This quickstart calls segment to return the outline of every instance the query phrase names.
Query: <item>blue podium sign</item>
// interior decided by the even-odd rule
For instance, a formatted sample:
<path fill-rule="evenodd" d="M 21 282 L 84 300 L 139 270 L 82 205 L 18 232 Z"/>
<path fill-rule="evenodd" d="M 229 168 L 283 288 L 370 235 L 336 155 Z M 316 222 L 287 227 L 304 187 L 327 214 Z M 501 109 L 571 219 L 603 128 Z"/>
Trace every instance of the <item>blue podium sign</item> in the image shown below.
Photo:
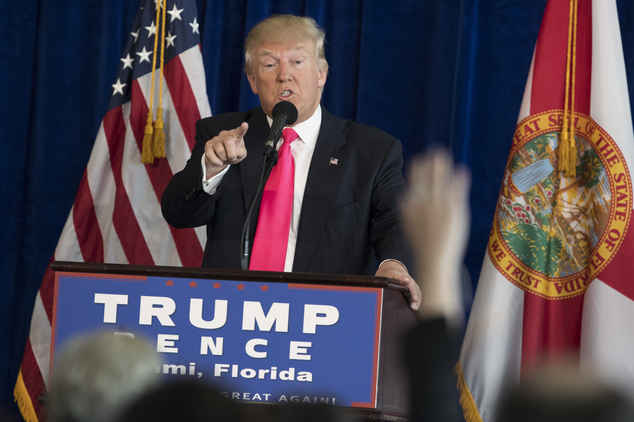
<path fill-rule="evenodd" d="M 157 370 L 167 377 L 193 377 L 208 380 L 219 386 L 228 397 L 245 401 L 278 403 L 291 402 L 327 403 L 350 407 L 375 408 L 377 400 L 377 380 L 383 294 L 382 288 L 330 286 L 300 284 L 117 275 L 107 275 L 58 272 L 56 276 L 51 360 L 54 366 L 54 352 L 71 337 L 82 332 L 101 330 L 142 335 L 154 342 L 165 363 Z"/>

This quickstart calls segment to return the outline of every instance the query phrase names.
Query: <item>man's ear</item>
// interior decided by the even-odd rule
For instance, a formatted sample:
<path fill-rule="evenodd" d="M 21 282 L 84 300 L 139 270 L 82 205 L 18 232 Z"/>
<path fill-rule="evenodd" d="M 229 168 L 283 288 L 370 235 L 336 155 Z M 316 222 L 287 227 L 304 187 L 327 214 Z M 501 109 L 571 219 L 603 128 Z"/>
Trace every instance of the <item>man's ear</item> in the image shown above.
<path fill-rule="evenodd" d="M 323 89 L 324 86 L 326 82 L 327 76 L 327 71 L 319 70 L 318 71 L 318 87 Z"/>
<path fill-rule="evenodd" d="M 252 91 L 255 95 L 258 95 L 256 82 L 253 74 L 248 74 L 246 75 L 250 84 Z"/>

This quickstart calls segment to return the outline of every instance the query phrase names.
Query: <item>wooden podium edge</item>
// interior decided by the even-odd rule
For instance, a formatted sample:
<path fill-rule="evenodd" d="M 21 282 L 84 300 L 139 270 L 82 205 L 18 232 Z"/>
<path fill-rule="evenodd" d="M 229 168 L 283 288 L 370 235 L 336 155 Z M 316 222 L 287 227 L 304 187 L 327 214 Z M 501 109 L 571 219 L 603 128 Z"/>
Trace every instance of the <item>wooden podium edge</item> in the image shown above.
<path fill-rule="evenodd" d="M 174 277 L 208 279 L 218 279 L 261 282 L 294 283 L 299 283 L 317 285 L 329 285 L 363 287 L 384 288 L 401 292 L 408 301 L 410 298 L 409 291 L 404 282 L 384 277 L 349 275 L 339 275 L 295 272 L 291 273 L 259 271 L 250 271 L 204 268 L 164 266 L 146 266 L 122 264 L 54 261 L 51 265 L 51 269 L 56 272 L 71 272 L 165 277 Z"/>

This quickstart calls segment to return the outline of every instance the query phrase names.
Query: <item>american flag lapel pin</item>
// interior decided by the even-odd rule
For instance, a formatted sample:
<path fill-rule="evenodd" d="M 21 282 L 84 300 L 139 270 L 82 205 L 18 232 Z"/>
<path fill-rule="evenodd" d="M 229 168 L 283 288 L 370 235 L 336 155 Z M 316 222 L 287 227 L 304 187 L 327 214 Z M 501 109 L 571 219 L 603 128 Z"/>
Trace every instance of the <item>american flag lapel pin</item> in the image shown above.
<path fill-rule="evenodd" d="M 338 159 L 333 157 L 330 157 L 329 165 L 337 165 L 338 163 Z"/>

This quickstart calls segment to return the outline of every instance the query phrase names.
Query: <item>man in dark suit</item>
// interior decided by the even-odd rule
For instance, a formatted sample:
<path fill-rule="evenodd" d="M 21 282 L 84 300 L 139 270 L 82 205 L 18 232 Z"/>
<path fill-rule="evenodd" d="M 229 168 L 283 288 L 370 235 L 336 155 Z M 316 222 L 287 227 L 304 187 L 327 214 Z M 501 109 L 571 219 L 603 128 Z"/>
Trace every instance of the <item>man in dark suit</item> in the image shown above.
<path fill-rule="evenodd" d="M 411 257 L 399 228 L 399 198 L 406 188 L 402 173 L 402 150 L 400 142 L 379 129 L 334 117 L 320 105 L 321 95 L 327 76 L 328 67 L 324 52 L 324 32 L 312 19 L 288 15 L 275 15 L 255 26 L 247 38 L 245 48 L 245 71 L 253 91 L 260 99 L 261 107 L 243 113 L 229 113 L 201 120 L 197 125 L 196 145 L 184 170 L 174 175 L 162 198 L 162 213 L 170 224 L 177 228 L 207 225 L 207 239 L 203 267 L 239 269 L 241 232 L 249 202 L 255 194 L 262 169 L 264 141 L 272 120 L 274 106 L 281 101 L 289 101 L 297 107 L 298 117 L 292 127 L 299 137 L 290 144 L 295 167 L 291 220 L 284 267 L 285 271 L 372 275 L 397 279 L 407 284 L 412 296 L 411 307 L 417 309 L 420 302 L 420 289 L 408 273 Z M 255 217 L 250 229 L 251 239 L 256 232 Z M 381 265 L 375 272 L 377 257 Z"/>

